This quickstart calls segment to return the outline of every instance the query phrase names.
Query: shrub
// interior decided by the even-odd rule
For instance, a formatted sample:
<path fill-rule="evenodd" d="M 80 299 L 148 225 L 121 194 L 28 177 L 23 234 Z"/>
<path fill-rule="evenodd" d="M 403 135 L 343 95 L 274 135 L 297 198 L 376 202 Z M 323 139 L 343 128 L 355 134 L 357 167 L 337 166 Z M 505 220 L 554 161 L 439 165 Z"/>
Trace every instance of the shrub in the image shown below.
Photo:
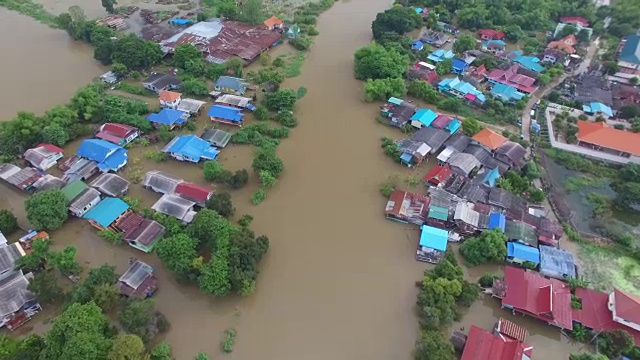
<path fill-rule="evenodd" d="M 267 109 L 263 106 L 262 105 L 258 105 L 254 111 L 253 113 L 255 118 L 260 121 L 263 121 L 268 119 L 269 113 Z"/>
<path fill-rule="evenodd" d="M 319 32 L 314 26 L 310 25 L 307 30 L 307 34 L 310 36 L 315 36 L 319 35 Z"/>
<path fill-rule="evenodd" d="M 289 40 L 289 42 L 295 49 L 303 51 L 307 50 L 311 47 L 312 43 L 311 39 L 307 37 L 301 36 L 300 37 L 293 39 Z"/>
<path fill-rule="evenodd" d="M 297 126 L 297 120 L 293 113 L 289 111 L 286 111 L 279 114 L 278 113 L 277 119 L 282 125 L 290 128 L 293 127 Z"/>
<path fill-rule="evenodd" d="M 105 230 L 97 232 L 99 233 L 97 234 L 102 238 L 113 244 L 117 245 L 122 243 L 122 235 L 112 230 Z"/>
<path fill-rule="evenodd" d="M 165 153 L 161 151 L 156 151 L 150 150 L 145 153 L 145 158 L 152 160 L 156 162 L 163 162 L 167 160 L 169 156 Z"/>
<path fill-rule="evenodd" d="M 9 210 L 5 209 L 0 209 L 0 230 L 3 234 L 8 235 L 14 232 L 18 227 L 17 219 Z"/>
<path fill-rule="evenodd" d="M 272 66 L 277 67 L 283 67 L 285 66 L 285 62 L 281 57 L 277 57 L 279 58 L 274 59 L 272 63 Z"/>
<path fill-rule="evenodd" d="M 234 189 L 238 189 L 242 187 L 247 184 L 248 180 L 248 173 L 246 169 L 240 169 L 242 170 L 237 170 L 229 179 L 227 183 L 228 185 Z"/>
<path fill-rule="evenodd" d="M 258 205 L 259 204 L 265 199 L 267 195 L 267 191 L 263 188 L 261 188 L 259 189 L 251 195 L 251 200 L 254 205 Z"/>
<path fill-rule="evenodd" d="M 231 353 L 233 350 L 233 348 L 237 332 L 234 328 L 229 328 L 225 330 L 225 337 L 223 340 L 221 344 L 222 350 L 226 353 Z"/>
<path fill-rule="evenodd" d="M 482 275 L 478 282 L 479 286 L 483 288 L 490 288 L 493 286 L 494 278 L 495 280 L 495 275 L 491 273 L 484 273 L 486 274 Z"/>

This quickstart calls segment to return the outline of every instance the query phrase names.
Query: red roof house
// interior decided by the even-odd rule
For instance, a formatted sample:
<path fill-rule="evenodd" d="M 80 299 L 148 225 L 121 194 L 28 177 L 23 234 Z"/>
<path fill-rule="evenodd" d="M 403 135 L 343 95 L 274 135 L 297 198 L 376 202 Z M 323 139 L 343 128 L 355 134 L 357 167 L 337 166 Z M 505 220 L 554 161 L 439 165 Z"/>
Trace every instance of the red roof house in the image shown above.
<path fill-rule="evenodd" d="M 482 29 L 477 32 L 479 37 L 484 40 L 503 40 L 505 36 L 504 32 L 500 30 L 486 29 Z"/>
<path fill-rule="evenodd" d="M 589 21 L 582 17 L 573 16 L 571 17 L 561 17 L 560 20 L 562 23 L 569 24 L 577 24 L 583 27 L 589 27 Z"/>
<path fill-rule="evenodd" d="M 499 333 L 496 334 L 476 326 L 472 324 L 467 338 L 461 360 L 523 360 L 531 358 L 533 348 L 527 344 Z"/>
<path fill-rule="evenodd" d="M 534 92 L 538 89 L 533 85 L 537 79 L 518 73 L 520 66 L 517 62 L 506 70 L 498 69 L 492 70 L 487 77 L 492 84 L 499 83 L 512 86 L 521 91 L 529 94 Z"/>
<path fill-rule="evenodd" d="M 394 190 L 388 200 L 385 210 L 385 216 L 390 219 L 418 225 L 423 225 L 426 220 L 429 209 L 430 198 L 427 196 L 399 190 Z"/>
<path fill-rule="evenodd" d="M 584 146 L 598 150 L 616 153 L 619 155 L 629 154 L 637 156 L 640 156 L 640 134 L 634 133 L 628 131 L 620 130 L 610 127 L 604 122 L 594 122 L 578 120 L 577 124 L 578 130 L 577 139 L 578 137 L 578 145 Z"/>
<path fill-rule="evenodd" d="M 428 172 L 424 178 L 426 182 L 435 186 L 446 182 L 452 175 L 452 171 L 448 165 L 436 165 Z"/>
<path fill-rule="evenodd" d="M 454 119 L 450 116 L 442 114 L 441 114 L 436 117 L 436 119 L 432 122 L 431 127 L 432 127 L 440 129 L 445 129 L 445 127 Z"/>
<path fill-rule="evenodd" d="M 598 331 L 608 331 L 620 329 L 629 332 L 634 338 L 636 346 L 640 345 L 640 327 L 638 323 L 640 316 L 640 305 L 638 297 L 616 290 L 610 294 L 588 289 L 581 288 L 577 288 L 574 295 L 579 298 L 582 305 L 582 309 L 572 309 L 573 320 L 588 328 Z"/>
<path fill-rule="evenodd" d="M 284 21 L 280 19 L 275 16 L 272 16 L 272 17 L 264 21 L 264 25 L 269 29 L 271 30 L 277 28 L 282 28 Z"/>
<path fill-rule="evenodd" d="M 578 43 L 575 35 L 571 34 L 560 40 L 550 42 L 547 46 L 547 49 L 557 49 L 562 51 L 568 54 L 573 54 L 577 52 L 574 46 Z"/>
<path fill-rule="evenodd" d="M 214 191 L 208 188 L 190 182 L 186 182 L 182 181 L 176 186 L 175 193 L 180 196 L 188 200 L 195 201 L 200 207 L 205 206 L 206 201 L 210 199 L 214 192 Z"/>
<path fill-rule="evenodd" d="M 60 148 L 52 144 L 42 143 L 33 148 L 27 150 L 23 155 L 24 159 L 37 169 L 44 171 L 56 165 L 58 161 L 63 157 L 63 149 Z"/>
<path fill-rule="evenodd" d="M 571 303 L 571 294 L 569 286 L 565 283 L 558 280 L 545 278 L 537 273 L 518 268 L 506 266 L 504 280 L 498 286 L 500 292 L 496 295 L 502 298 L 502 307 L 514 310 L 533 317 L 563 329 L 573 330 L 572 322 L 573 318 Z"/>
<path fill-rule="evenodd" d="M 130 126 L 122 124 L 116 123 L 106 123 L 99 127 L 99 131 L 96 135 L 97 138 L 119 145 L 124 145 L 132 141 L 137 138 L 140 132 L 137 128 Z"/>

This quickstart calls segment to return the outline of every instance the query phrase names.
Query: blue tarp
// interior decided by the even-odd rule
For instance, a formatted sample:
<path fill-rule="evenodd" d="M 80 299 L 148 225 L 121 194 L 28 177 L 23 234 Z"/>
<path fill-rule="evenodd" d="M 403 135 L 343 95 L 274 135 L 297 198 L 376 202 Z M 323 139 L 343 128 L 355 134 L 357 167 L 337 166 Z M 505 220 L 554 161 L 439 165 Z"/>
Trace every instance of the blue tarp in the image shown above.
<path fill-rule="evenodd" d="M 420 227 L 422 229 L 419 244 L 421 246 L 431 248 L 442 252 L 446 251 L 446 249 L 448 238 L 448 231 L 429 226 L 424 225 Z"/>
<path fill-rule="evenodd" d="M 147 120 L 151 122 L 169 126 L 177 124 L 178 125 L 182 125 L 185 121 L 184 116 L 185 112 L 177 110 L 165 108 L 158 113 L 153 113 L 147 116 Z"/>
<path fill-rule="evenodd" d="M 129 209 L 129 204 L 118 198 L 107 197 L 101 201 L 85 214 L 83 216 L 84 219 L 92 220 L 104 228 L 106 228 Z"/>
<path fill-rule="evenodd" d="M 458 74 L 462 73 L 469 65 L 464 61 L 459 59 L 454 58 L 453 60 L 452 58 L 452 72 Z"/>
<path fill-rule="evenodd" d="M 405 101 L 403 100 L 395 97 L 391 97 L 386 101 L 389 103 L 396 105 L 400 105 Z"/>
<path fill-rule="evenodd" d="M 212 105 L 208 113 L 209 117 L 214 117 L 234 122 L 243 122 L 243 115 L 240 109 L 221 105 Z"/>
<path fill-rule="evenodd" d="M 430 109 L 420 109 L 410 118 L 411 122 L 416 120 L 420 122 L 425 126 L 430 126 L 433 121 L 437 118 L 438 114 L 433 111 Z"/>
<path fill-rule="evenodd" d="M 422 50 L 424 48 L 424 44 L 422 41 L 418 40 L 414 40 L 411 44 L 412 51 L 413 50 L 419 51 Z"/>
<path fill-rule="evenodd" d="M 488 228 L 490 230 L 497 228 L 502 230 L 504 233 L 506 224 L 506 219 L 504 215 L 500 213 L 491 213 L 489 217 L 489 221 Z"/>
<path fill-rule="evenodd" d="M 541 263 L 540 262 L 540 254 L 537 248 L 532 247 L 515 242 L 507 242 L 507 257 L 521 260 L 537 264 Z"/>
<path fill-rule="evenodd" d="M 408 153 L 403 153 L 400 157 L 400 158 L 403 163 L 409 164 L 411 163 L 413 158 L 412 154 Z"/>
<path fill-rule="evenodd" d="M 97 164 L 98 169 L 103 172 L 116 171 L 123 167 L 127 163 L 128 157 L 127 150 L 121 147 L 112 154 L 104 161 Z"/>
<path fill-rule="evenodd" d="M 495 186 L 497 181 L 500 177 L 500 173 L 497 167 L 487 172 L 484 177 L 482 183 L 487 185 L 491 187 Z"/>
<path fill-rule="evenodd" d="M 173 18 L 169 20 L 170 25 L 171 24 L 178 25 L 188 25 L 193 23 L 193 21 L 186 19 L 177 18 Z"/>
<path fill-rule="evenodd" d="M 608 106 L 602 103 L 598 102 L 592 102 L 588 105 L 583 105 L 583 111 L 587 113 L 592 114 L 601 113 L 609 117 L 613 117 L 613 112 L 611 108 Z"/>
<path fill-rule="evenodd" d="M 214 160 L 220 152 L 216 148 L 212 146 L 206 141 L 194 135 L 180 135 L 182 136 L 177 136 L 163 148 L 163 152 L 175 153 L 198 162 L 201 159 Z"/>

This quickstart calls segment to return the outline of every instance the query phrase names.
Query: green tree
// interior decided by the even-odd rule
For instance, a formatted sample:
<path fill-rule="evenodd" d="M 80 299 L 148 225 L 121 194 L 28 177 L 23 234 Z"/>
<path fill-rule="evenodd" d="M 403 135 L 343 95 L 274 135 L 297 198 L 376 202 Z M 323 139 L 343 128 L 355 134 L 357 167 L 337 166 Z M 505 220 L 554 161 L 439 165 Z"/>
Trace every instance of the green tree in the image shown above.
<path fill-rule="evenodd" d="M 571 354 L 569 358 L 569 360 L 609 360 L 609 358 L 605 355 L 601 354 L 583 353 L 581 354 Z"/>
<path fill-rule="evenodd" d="M 412 96 L 416 97 L 430 104 L 435 104 L 438 100 L 438 94 L 436 90 L 424 81 L 420 80 L 415 80 L 410 82 L 407 88 L 407 93 Z"/>
<path fill-rule="evenodd" d="M 183 81 L 182 86 L 182 91 L 185 95 L 194 96 L 206 96 L 209 92 L 209 90 L 206 82 L 202 80 L 195 78 L 190 78 Z"/>
<path fill-rule="evenodd" d="M 640 79 L 637 77 L 635 76 L 629 79 L 629 83 L 633 85 L 637 85 Z"/>
<path fill-rule="evenodd" d="M 69 245 L 71 246 L 67 246 L 58 252 L 50 252 L 49 257 L 50 263 L 56 268 L 64 275 L 76 275 L 80 273 L 81 269 L 80 265 L 76 262 L 75 257 L 77 253 L 77 249 L 73 246 Z"/>
<path fill-rule="evenodd" d="M 444 337 L 440 331 L 434 330 L 422 331 L 420 338 L 416 343 L 416 347 L 415 360 L 430 360 L 434 359 L 443 360 L 454 359 L 454 352 L 451 343 L 446 339 Z"/>
<path fill-rule="evenodd" d="M 542 74 L 538 77 L 538 81 L 540 85 L 544 86 L 548 85 L 551 81 L 551 76 L 550 78 L 549 74 Z"/>
<path fill-rule="evenodd" d="M 158 44 L 152 41 L 146 41 L 137 37 L 135 34 L 129 34 L 120 37 L 113 42 L 112 60 L 115 62 L 121 63 L 131 70 L 136 69 L 143 69 L 158 64 L 164 55 Z"/>
<path fill-rule="evenodd" d="M 478 121 L 472 118 L 466 118 L 462 121 L 461 126 L 462 124 L 463 133 L 468 136 L 473 136 L 484 128 Z"/>
<path fill-rule="evenodd" d="M 107 360 L 148 360 L 149 356 L 145 354 L 145 347 L 143 341 L 139 336 L 132 334 L 119 334 L 114 340 L 111 349 L 108 354 Z"/>
<path fill-rule="evenodd" d="M 284 164 L 282 160 L 276 155 L 276 151 L 275 147 L 261 147 L 256 149 L 252 165 L 253 170 L 258 173 L 263 170 L 267 171 L 277 178 L 281 175 L 284 170 Z"/>
<path fill-rule="evenodd" d="M 95 359 L 106 358 L 108 352 L 111 346 L 111 342 L 106 335 L 106 331 L 108 327 L 108 323 L 107 319 L 100 308 L 91 302 L 86 304 L 81 304 L 75 303 L 70 305 L 61 315 L 54 319 L 52 328 L 47 334 L 45 338 L 45 347 L 42 352 L 41 359 L 54 360 L 83 359 Z"/>
<path fill-rule="evenodd" d="M 225 219 L 216 214 L 217 217 L 213 223 L 213 228 L 215 236 L 215 251 L 210 261 L 202 267 L 199 282 L 201 290 L 207 293 L 217 296 L 224 296 L 228 294 L 231 289 L 229 274 L 229 254 L 231 230 L 231 224 Z"/>
<path fill-rule="evenodd" d="M 37 239 L 32 242 L 32 251 L 24 256 L 18 259 L 15 264 L 16 268 L 29 272 L 35 271 L 40 269 L 49 256 L 49 249 L 51 240 L 47 239 Z"/>
<path fill-rule="evenodd" d="M 541 43 L 536 38 L 530 37 L 525 40 L 523 49 L 525 53 L 537 53 L 541 46 Z"/>
<path fill-rule="evenodd" d="M 374 38 L 377 40 L 381 39 L 385 33 L 395 33 L 401 35 L 405 34 L 418 27 L 422 24 L 422 19 L 420 15 L 416 14 L 412 8 L 404 7 L 395 7 L 395 6 L 378 14 L 372 24 L 372 30 Z"/>
<path fill-rule="evenodd" d="M 586 43 L 589 41 L 590 35 L 589 30 L 585 29 L 582 29 L 577 32 L 576 37 L 577 40 L 582 43 Z"/>
<path fill-rule="evenodd" d="M 203 352 L 199 352 L 195 358 L 195 360 L 208 360 L 210 359 L 207 354 Z"/>
<path fill-rule="evenodd" d="M 16 340 L 10 339 L 7 337 L 0 337 L 0 357 L 4 360 L 37 360 L 41 359 L 40 355 L 45 346 L 44 340 L 40 335 L 32 334 L 19 342 Z"/>
<path fill-rule="evenodd" d="M 390 97 L 401 97 L 405 95 L 406 91 L 404 79 L 394 78 L 392 79 L 369 79 L 365 82 L 363 90 L 365 101 L 370 102 L 384 100 L 388 99 Z"/>
<path fill-rule="evenodd" d="M 254 111 L 253 114 L 256 119 L 260 121 L 263 121 L 268 119 L 269 113 L 265 106 L 259 105 L 258 105 Z"/>
<path fill-rule="evenodd" d="M 598 341 L 598 345 L 601 352 L 612 359 L 628 352 L 634 347 L 634 338 L 625 330 L 617 329 L 619 330 L 606 331 L 600 334 Z"/>
<path fill-rule="evenodd" d="M 451 59 L 446 59 L 436 64 L 436 72 L 439 76 L 443 76 L 450 73 L 452 70 L 453 63 Z"/>
<path fill-rule="evenodd" d="M 129 71 L 125 64 L 118 63 L 113 63 L 112 66 L 112 70 L 115 75 L 119 78 L 125 77 L 128 72 Z"/>
<path fill-rule="evenodd" d="M 44 304 L 51 304 L 61 299 L 64 294 L 61 288 L 59 287 L 57 282 L 58 278 L 54 272 L 42 271 L 35 274 L 29 285 L 29 290 L 34 293 L 39 303 Z"/>
<path fill-rule="evenodd" d="M 23 154 L 29 148 L 36 144 L 41 130 L 41 120 L 32 113 L 20 112 L 11 121 L 0 122 L 0 153 L 9 156 L 15 156 Z"/>
<path fill-rule="evenodd" d="M 66 129 L 60 125 L 56 124 L 45 126 L 42 130 L 41 135 L 43 141 L 49 143 L 59 146 L 63 146 L 69 139 L 69 135 Z"/>
<path fill-rule="evenodd" d="M 260 181 L 264 187 L 269 188 L 274 187 L 277 181 L 277 180 L 269 171 L 265 170 L 260 170 L 259 175 Z"/>
<path fill-rule="evenodd" d="M 238 189 L 242 187 L 248 183 L 249 175 L 246 169 L 239 169 L 241 170 L 236 170 L 233 174 L 229 179 L 227 183 L 230 187 L 234 189 Z"/>
<path fill-rule="evenodd" d="M 215 192 L 212 196 L 206 203 L 206 208 L 213 210 L 222 216 L 226 218 L 232 216 L 235 211 L 231 198 L 231 195 L 227 192 Z"/>
<path fill-rule="evenodd" d="M 115 267 L 107 265 L 104 265 L 100 267 L 91 269 L 82 284 L 74 286 L 73 291 L 69 294 L 68 303 L 76 303 L 83 304 L 91 302 L 104 309 L 110 309 L 113 305 L 110 298 L 106 295 L 105 288 L 114 288 L 118 278 L 118 276 L 115 272 Z"/>
<path fill-rule="evenodd" d="M 617 115 L 619 117 L 625 119 L 632 119 L 638 117 L 640 114 L 640 108 L 635 104 L 628 104 L 621 107 Z"/>
<path fill-rule="evenodd" d="M 507 253 L 506 246 L 507 237 L 500 229 L 493 229 L 495 230 L 484 231 L 480 236 L 469 238 L 460 246 L 460 253 L 470 266 L 474 266 L 491 262 L 502 262 L 505 258 Z"/>
<path fill-rule="evenodd" d="M 190 44 L 184 44 L 175 48 L 173 56 L 173 62 L 175 66 L 181 69 L 185 69 L 186 65 L 189 61 L 193 61 L 202 60 L 202 53 L 194 45 Z"/>
<path fill-rule="evenodd" d="M 46 190 L 48 191 L 37 192 L 25 201 L 25 208 L 28 221 L 34 228 L 42 230 L 54 230 L 60 228 L 68 218 L 67 200 L 64 194 L 59 190 Z"/>
<path fill-rule="evenodd" d="M 218 221 L 220 221 L 221 215 L 210 209 L 203 209 L 198 212 L 193 221 L 188 228 L 188 232 L 191 237 L 197 239 L 199 243 L 208 245 L 214 250 L 216 247 L 217 234 L 215 233 Z"/>
<path fill-rule="evenodd" d="M 103 100 L 102 95 L 105 93 L 102 85 L 97 83 L 93 83 L 79 89 L 70 100 L 69 107 L 78 114 L 81 120 L 89 121 L 94 120 L 99 120 L 102 114 L 103 106 Z"/>
<path fill-rule="evenodd" d="M 170 344 L 166 342 L 163 342 L 155 346 L 151 352 L 151 360 L 173 360 L 172 354 L 172 350 Z"/>
<path fill-rule="evenodd" d="M 242 12 L 241 17 L 243 21 L 254 25 L 261 24 L 265 19 L 262 0 L 248 0 L 244 2 L 242 8 Z"/>
<path fill-rule="evenodd" d="M 117 1 L 115 0 L 101 0 L 102 5 L 106 11 L 106 12 L 111 14 L 114 13 L 115 10 L 114 5 L 116 5 Z"/>
<path fill-rule="evenodd" d="M 136 299 L 128 298 L 118 315 L 118 321 L 124 330 L 132 334 L 139 336 L 142 341 L 146 343 L 150 342 L 159 331 L 157 324 L 158 313 L 154 310 L 154 303 L 152 299 Z"/>
<path fill-rule="evenodd" d="M 509 25 L 504 28 L 505 38 L 509 41 L 514 42 L 518 42 L 525 35 L 524 32 L 521 27 L 515 24 L 510 24 L 512 25 Z"/>
<path fill-rule="evenodd" d="M 468 34 L 461 34 L 457 39 L 453 45 L 453 49 L 455 53 L 461 54 L 466 51 L 468 50 L 472 50 L 476 48 L 476 40 L 472 35 Z"/>
<path fill-rule="evenodd" d="M 267 109 L 277 111 L 292 111 L 297 101 L 297 95 L 295 90 L 291 89 L 282 89 L 277 92 L 266 94 L 263 100 L 264 104 Z"/>
<path fill-rule="evenodd" d="M 156 252 L 158 256 L 168 269 L 178 274 L 183 275 L 187 274 L 192 271 L 192 267 L 193 261 L 196 257 L 196 242 L 188 236 L 183 234 L 179 234 L 174 236 L 161 239 L 156 248 Z"/>
<path fill-rule="evenodd" d="M 619 68 L 616 62 L 612 61 L 607 61 L 602 63 L 605 74 L 612 75 L 618 72 L 619 70 Z"/>
<path fill-rule="evenodd" d="M 203 166 L 203 170 L 204 178 L 209 181 L 220 182 L 225 182 L 229 176 L 225 174 L 226 170 L 224 169 L 223 165 L 216 161 L 206 161 Z"/>
<path fill-rule="evenodd" d="M 18 229 L 17 219 L 12 212 L 6 209 L 0 209 L 0 231 L 5 235 L 9 235 Z"/>
<path fill-rule="evenodd" d="M 407 56 L 401 54 L 394 50 L 388 50 L 383 46 L 376 44 L 372 44 L 357 50 L 354 55 L 355 61 L 355 77 L 360 80 L 392 78 L 402 78 L 404 75 L 408 66 L 409 60 Z"/>

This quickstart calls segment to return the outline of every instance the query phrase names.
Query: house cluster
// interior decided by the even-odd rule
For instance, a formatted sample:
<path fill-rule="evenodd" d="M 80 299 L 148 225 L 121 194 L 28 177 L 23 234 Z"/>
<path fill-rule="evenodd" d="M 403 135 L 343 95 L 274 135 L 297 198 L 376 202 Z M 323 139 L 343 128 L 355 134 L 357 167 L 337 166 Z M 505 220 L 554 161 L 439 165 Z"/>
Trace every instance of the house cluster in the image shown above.
<path fill-rule="evenodd" d="M 451 338 L 451 341 L 456 349 L 462 354 L 461 360 L 527 360 L 532 359 L 533 347 L 526 343 L 527 330 L 523 327 L 501 317 L 491 331 L 472 325 L 469 330 L 468 336 L 458 331 L 454 331 Z"/>
<path fill-rule="evenodd" d="M 203 208 L 208 200 L 212 197 L 214 191 L 206 187 L 198 185 L 192 182 L 188 182 L 161 171 L 150 171 L 145 174 L 143 182 L 143 187 L 163 195 L 152 207 L 152 209 L 167 216 L 171 216 L 179 220 L 185 224 L 192 222 L 196 214 L 196 209 Z"/>
<path fill-rule="evenodd" d="M 170 54 L 174 52 L 176 47 L 186 44 L 191 44 L 197 47 L 202 53 L 206 61 L 213 63 L 222 63 L 232 58 L 240 58 L 248 65 L 260 55 L 280 43 L 285 22 L 273 16 L 260 25 L 252 25 L 236 21 L 213 19 L 196 23 L 185 28 L 176 34 L 159 42 L 164 54 Z M 297 36 L 293 32 L 291 36 Z"/>

